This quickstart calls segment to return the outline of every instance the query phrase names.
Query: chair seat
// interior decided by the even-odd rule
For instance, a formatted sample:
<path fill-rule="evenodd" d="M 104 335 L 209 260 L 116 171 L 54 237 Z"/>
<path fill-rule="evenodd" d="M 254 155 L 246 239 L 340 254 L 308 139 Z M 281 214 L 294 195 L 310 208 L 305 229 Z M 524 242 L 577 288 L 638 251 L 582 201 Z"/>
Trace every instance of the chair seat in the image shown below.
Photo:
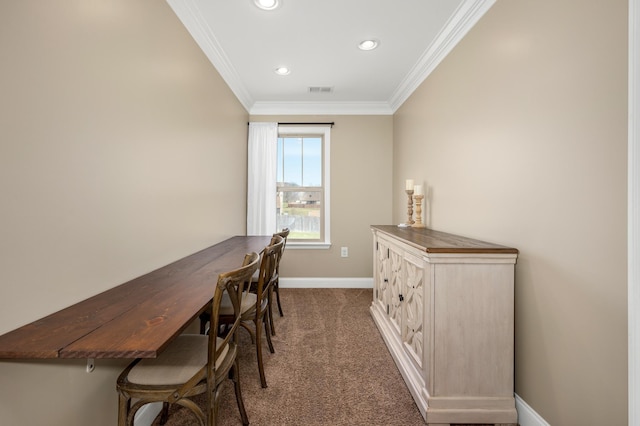
<path fill-rule="evenodd" d="M 141 385 L 174 385 L 184 383 L 193 377 L 207 365 L 208 347 L 208 339 L 206 335 L 193 334 L 179 335 L 157 358 L 143 359 L 131 369 L 128 375 L 129 382 Z M 224 360 L 229 348 L 227 343 L 216 363 L 216 369 Z M 224 340 L 218 337 L 217 344 L 223 344 Z"/>
<path fill-rule="evenodd" d="M 254 308 L 257 300 L 257 296 L 255 293 L 245 292 L 243 294 L 240 310 L 241 314 L 243 314 Z M 221 301 L 220 310 L 220 315 L 233 315 L 234 313 L 232 304 L 230 299 L 228 295 L 224 294 Z"/>

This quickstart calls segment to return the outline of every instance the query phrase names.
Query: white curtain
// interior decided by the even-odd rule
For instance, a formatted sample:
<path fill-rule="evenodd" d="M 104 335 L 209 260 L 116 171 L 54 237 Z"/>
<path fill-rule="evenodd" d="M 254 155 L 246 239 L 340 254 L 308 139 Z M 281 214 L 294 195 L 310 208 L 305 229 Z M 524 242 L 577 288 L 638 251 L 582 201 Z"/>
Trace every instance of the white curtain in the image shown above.
<path fill-rule="evenodd" d="M 247 235 L 272 235 L 276 230 L 276 172 L 278 127 L 277 123 L 251 122 L 249 126 L 248 143 L 248 181 L 247 204 Z"/>

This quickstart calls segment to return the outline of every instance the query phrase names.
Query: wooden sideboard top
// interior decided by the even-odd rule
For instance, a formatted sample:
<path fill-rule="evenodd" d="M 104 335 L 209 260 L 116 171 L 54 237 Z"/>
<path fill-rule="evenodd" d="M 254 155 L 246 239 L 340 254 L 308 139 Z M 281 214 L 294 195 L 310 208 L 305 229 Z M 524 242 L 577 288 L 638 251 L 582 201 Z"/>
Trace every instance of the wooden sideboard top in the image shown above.
<path fill-rule="evenodd" d="M 518 250 L 513 248 L 491 243 L 426 228 L 399 227 L 394 225 L 372 225 L 371 228 L 402 240 L 415 247 L 423 250 L 428 253 L 467 253 L 479 254 L 483 253 L 490 254 L 518 254 Z"/>

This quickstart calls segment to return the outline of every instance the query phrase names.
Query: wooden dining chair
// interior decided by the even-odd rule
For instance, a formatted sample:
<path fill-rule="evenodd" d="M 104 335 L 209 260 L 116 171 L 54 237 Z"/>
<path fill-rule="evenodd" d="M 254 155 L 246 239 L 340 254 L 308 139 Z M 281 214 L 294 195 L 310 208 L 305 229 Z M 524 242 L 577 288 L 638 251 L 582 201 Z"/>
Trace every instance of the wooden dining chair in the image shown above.
<path fill-rule="evenodd" d="M 262 329 L 264 329 L 268 346 L 271 353 L 275 353 L 271 337 L 269 314 L 269 301 L 273 284 L 276 278 L 276 269 L 284 247 L 284 238 L 278 235 L 274 235 L 269 244 L 262 252 L 257 284 L 255 293 L 247 291 L 243 296 L 241 312 L 241 326 L 248 330 L 256 347 L 256 354 L 261 384 L 264 389 L 267 385 L 263 364 L 262 347 Z M 233 320 L 233 313 L 228 302 L 223 299 L 220 310 L 220 324 Z"/>
<path fill-rule="evenodd" d="M 280 235 L 284 240 L 282 251 L 276 265 L 275 270 L 275 278 L 272 287 L 272 294 L 275 294 L 277 304 L 280 316 L 284 316 L 281 304 L 279 289 L 279 265 L 286 246 L 287 239 L 290 232 L 289 228 L 285 228 L 280 232 L 273 235 Z M 273 320 L 272 305 L 272 295 L 269 302 L 269 316 L 272 336 L 276 334 Z"/>
<path fill-rule="evenodd" d="M 273 303 L 273 294 L 275 294 L 277 304 L 280 316 L 284 316 L 280 299 L 279 288 L 279 267 L 280 261 L 286 247 L 287 238 L 290 232 L 289 228 L 284 228 L 283 230 L 277 233 L 273 234 L 273 236 L 279 235 L 285 240 L 279 257 L 276 262 L 275 271 L 276 275 L 271 288 L 272 294 L 268 295 L 268 304 L 269 312 L 268 316 L 270 323 L 271 335 L 275 336 L 276 335 L 273 317 L 273 311 L 272 307 Z M 200 333 L 205 334 L 207 330 L 206 327 L 209 321 L 210 314 L 207 311 L 200 315 Z M 256 293 L 259 271 L 257 271 L 253 275 L 249 289 L 251 292 Z"/>
<path fill-rule="evenodd" d="M 249 424 L 242 397 L 237 360 L 238 341 L 237 330 L 241 322 L 241 303 L 245 286 L 258 267 L 260 256 L 255 252 L 246 255 L 241 268 L 219 274 L 211 306 L 212 331 L 218 329 L 222 298 L 228 301 L 225 311 L 228 332 L 221 338 L 215 332 L 208 335 L 196 334 L 181 334 L 156 358 L 140 359 L 133 362 L 122 372 L 117 380 L 117 388 L 119 400 L 118 426 L 133 425 L 135 413 L 145 404 L 159 402 L 184 406 L 195 414 L 200 425 L 215 426 L 218 411 L 219 387 L 227 377 L 234 382 L 236 399 L 243 425 Z M 207 392 L 206 414 L 190 397 Z"/>
<path fill-rule="evenodd" d="M 285 228 L 280 232 L 273 234 L 273 236 L 279 235 L 284 239 L 284 243 L 282 251 L 276 263 L 275 270 L 275 275 L 271 289 L 271 294 L 269 294 L 268 304 L 269 312 L 268 316 L 270 323 L 272 337 L 276 335 L 273 316 L 273 295 L 275 294 L 277 304 L 280 316 L 284 316 L 281 304 L 279 290 L 279 265 L 286 246 L 287 238 L 290 232 L 289 228 Z M 256 291 L 258 280 L 258 272 L 253 274 L 250 290 L 255 293 Z"/>

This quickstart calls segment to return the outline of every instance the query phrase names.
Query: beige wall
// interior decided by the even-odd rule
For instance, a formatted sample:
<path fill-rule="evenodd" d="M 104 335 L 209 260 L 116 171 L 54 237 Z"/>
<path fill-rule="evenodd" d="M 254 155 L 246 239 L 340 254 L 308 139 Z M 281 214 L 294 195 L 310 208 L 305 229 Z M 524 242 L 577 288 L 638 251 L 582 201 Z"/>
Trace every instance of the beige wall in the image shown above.
<path fill-rule="evenodd" d="M 255 121 L 336 121 L 332 134 L 332 249 L 288 251 L 281 272 L 288 277 L 371 277 L 371 224 L 403 222 L 406 214 L 403 179 L 425 180 L 430 192 L 426 220 L 430 227 L 520 248 L 516 280 L 516 392 L 552 425 L 626 424 L 626 0 L 605 2 L 500 0 L 394 116 L 256 116 Z M 4 197 L 0 214 L 0 334 L 244 230 L 247 115 L 165 2 L 112 0 L 102 2 L 25 0 L 0 3 L 0 94 L 0 192 Z M 0 417 L 4 425 L 113 425 L 116 413 L 115 378 L 124 363 L 98 360 L 96 372 L 85 374 L 83 361 L 13 362 L 0 361 Z M 350 247 L 350 258 L 339 258 L 339 247 Z"/>
<path fill-rule="evenodd" d="M 373 273 L 372 258 L 372 241 L 370 224 L 390 224 L 392 212 L 392 169 L 392 150 L 393 118 L 389 116 L 306 116 L 252 116 L 252 121 L 301 122 L 336 122 L 331 131 L 330 163 L 331 187 L 331 248 L 319 250 L 293 250 L 288 246 L 287 255 L 283 257 L 281 271 L 282 277 L 339 277 L 371 277 Z M 340 249 L 343 245 L 349 248 L 349 257 L 345 258 L 340 257 Z"/>
<path fill-rule="evenodd" d="M 516 272 L 516 393 L 553 426 L 627 425 L 626 173 L 627 89 L 627 0 L 601 2 L 500 0 L 394 115 L 394 219 L 404 218 L 404 179 L 424 180 L 429 188 L 428 226 L 438 229 L 520 248 Z"/>
<path fill-rule="evenodd" d="M 0 334 L 231 236 L 245 233 L 246 139 L 248 115 L 164 0 L 54 1 L 21 0 L 0 2 L 0 193 L 3 197 L 0 210 Z M 115 380 L 124 362 L 98 360 L 95 372 L 86 374 L 84 361 L 53 361 L 41 362 L 0 362 L 0 423 L 8 425 L 115 425 L 117 406 Z"/>

